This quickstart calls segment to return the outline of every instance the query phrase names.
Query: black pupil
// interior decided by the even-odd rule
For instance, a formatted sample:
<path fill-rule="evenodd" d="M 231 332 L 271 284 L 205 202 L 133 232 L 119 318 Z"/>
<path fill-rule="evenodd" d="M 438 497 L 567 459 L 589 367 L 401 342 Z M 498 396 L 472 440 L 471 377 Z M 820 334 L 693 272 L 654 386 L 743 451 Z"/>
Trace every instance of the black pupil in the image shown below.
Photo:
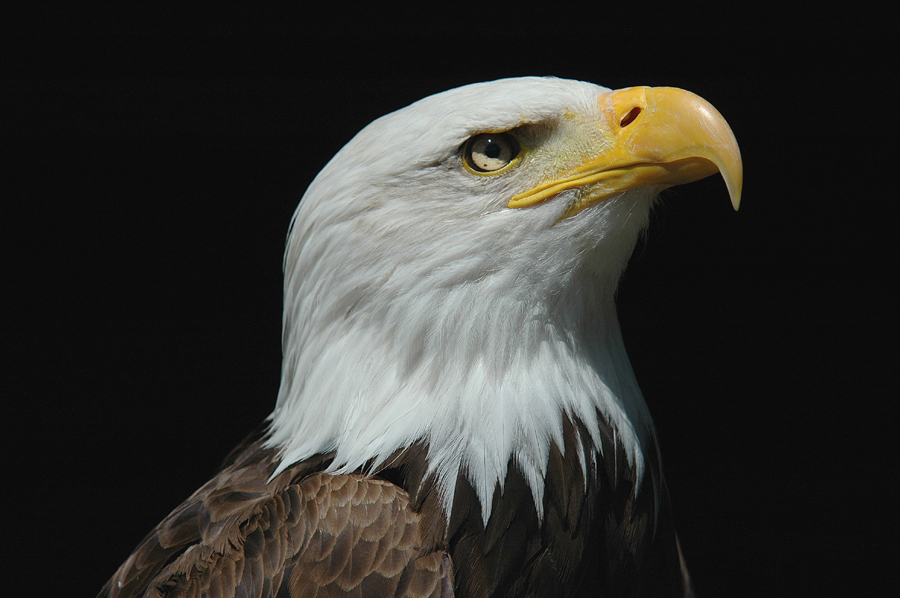
<path fill-rule="evenodd" d="M 501 153 L 502 149 L 500 145 L 496 142 L 492 140 L 488 140 L 488 143 L 484 150 L 484 154 L 488 157 L 494 159 L 498 157 Z"/>

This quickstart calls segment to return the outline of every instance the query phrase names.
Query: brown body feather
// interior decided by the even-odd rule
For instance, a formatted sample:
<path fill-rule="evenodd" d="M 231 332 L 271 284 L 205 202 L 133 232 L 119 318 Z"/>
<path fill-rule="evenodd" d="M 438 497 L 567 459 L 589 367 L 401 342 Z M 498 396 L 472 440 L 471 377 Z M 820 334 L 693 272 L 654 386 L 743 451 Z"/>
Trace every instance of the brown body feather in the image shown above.
<path fill-rule="evenodd" d="M 612 428 L 605 429 L 602 453 L 581 439 L 589 438 L 578 422 L 565 422 L 565 447 L 552 447 L 547 471 L 543 521 L 538 520 L 530 489 L 512 463 L 504 488 L 495 492 L 491 517 L 484 526 L 476 494 L 463 474 L 459 476 L 451 514 L 444 513 L 431 481 L 426 477 L 427 447 L 419 444 L 397 454 L 387 466 L 371 475 L 325 473 L 332 455 L 322 455 L 290 467 L 267 483 L 277 464 L 276 454 L 258 441 L 249 443 L 211 480 L 161 522 L 101 590 L 100 597 L 129 598 L 140 596 L 276 597 L 351 596 L 367 597 L 486 596 L 686 596 L 690 592 L 678 549 L 654 447 L 647 456 L 649 477 L 636 493 L 634 474 Z M 578 459 L 577 441 L 600 465 L 590 468 L 586 479 Z M 658 505 L 653 486 L 659 484 Z"/>

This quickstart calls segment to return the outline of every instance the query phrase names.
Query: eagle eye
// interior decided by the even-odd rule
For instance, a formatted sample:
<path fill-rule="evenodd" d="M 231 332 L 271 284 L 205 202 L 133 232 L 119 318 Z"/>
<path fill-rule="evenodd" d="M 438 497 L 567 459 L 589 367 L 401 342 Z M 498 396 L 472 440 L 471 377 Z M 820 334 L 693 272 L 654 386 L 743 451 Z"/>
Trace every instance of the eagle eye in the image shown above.
<path fill-rule="evenodd" d="M 508 133 L 484 133 L 473 136 L 467 141 L 464 151 L 464 163 L 471 170 L 480 174 L 486 174 L 498 172 L 513 162 L 520 151 L 520 147 L 514 136 Z"/>

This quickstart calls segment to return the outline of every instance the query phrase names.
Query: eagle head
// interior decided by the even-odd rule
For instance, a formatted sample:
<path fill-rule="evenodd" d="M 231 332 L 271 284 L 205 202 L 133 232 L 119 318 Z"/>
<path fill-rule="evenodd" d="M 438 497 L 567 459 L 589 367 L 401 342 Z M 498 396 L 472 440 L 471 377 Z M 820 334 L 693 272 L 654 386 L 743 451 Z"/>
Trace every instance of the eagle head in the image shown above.
<path fill-rule="evenodd" d="M 448 512 L 458 474 L 467 476 L 478 496 L 485 522 L 490 514 L 492 496 L 511 464 L 521 471 L 531 488 L 539 514 L 550 445 L 562 446 L 563 419 L 577 418 L 599 452 L 600 424 L 614 427 L 639 480 L 653 426 L 624 349 L 613 302 L 618 281 L 660 190 L 721 172 L 737 209 L 743 179 L 738 146 L 726 122 L 710 104 L 683 89 L 638 87 L 614 91 L 588 83 L 550 78 L 516 78 L 466 86 L 429 97 L 372 122 L 340 150 L 309 186 L 292 220 L 285 259 L 282 381 L 267 443 L 280 451 L 282 468 L 313 455 L 333 452 L 332 471 L 376 468 L 397 451 L 421 442 L 427 448 L 428 468 Z M 578 454 L 582 468 L 593 466 L 594 454 Z"/>

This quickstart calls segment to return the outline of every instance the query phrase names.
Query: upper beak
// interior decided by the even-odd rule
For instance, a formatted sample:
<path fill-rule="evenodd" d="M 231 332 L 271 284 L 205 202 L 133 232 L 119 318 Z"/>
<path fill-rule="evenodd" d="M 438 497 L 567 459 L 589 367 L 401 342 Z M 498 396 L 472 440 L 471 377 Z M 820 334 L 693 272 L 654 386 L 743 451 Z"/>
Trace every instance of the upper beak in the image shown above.
<path fill-rule="evenodd" d="M 601 142 L 592 156 L 571 169 L 528 191 L 514 196 L 508 205 L 514 208 L 532 205 L 551 197 L 566 189 L 582 187 L 584 191 L 566 216 L 576 213 L 589 206 L 628 189 L 647 186 L 657 186 L 661 189 L 698 180 L 721 171 L 735 210 L 739 208 L 742 185 L 742 163 L 737 142 L 728 124 L 713 106 L 695 94 L 676 88 L 635 87 L 606 93 L 599 96 Z"/>

